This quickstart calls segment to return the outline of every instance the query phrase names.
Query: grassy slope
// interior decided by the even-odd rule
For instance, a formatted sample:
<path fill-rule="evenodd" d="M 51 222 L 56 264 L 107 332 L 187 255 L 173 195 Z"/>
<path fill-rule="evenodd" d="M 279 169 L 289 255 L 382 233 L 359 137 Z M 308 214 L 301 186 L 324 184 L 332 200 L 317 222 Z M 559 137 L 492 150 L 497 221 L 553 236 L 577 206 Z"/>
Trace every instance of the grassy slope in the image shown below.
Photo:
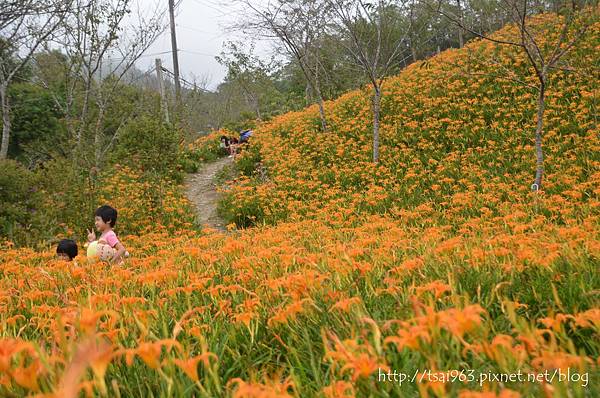
<path fill-rule="evenodd" d="M 411 65 L 397 77 L 386 80 L 382 107 L 381 162 L 377 167 L 371 164 L 371 118 L 368 91 L 354 91 L 327 105 L 327 114 L 333 127 L 330 134 L 318 133 L 318 113 L 314 107 L 298 113 L 285 115 L 263 127 L 259 140 L 262 157 L 271 174 L 270 184 L 260 184 L 250 181 L 247 186 L 256 186 L 256 191 L 250 194 L 244 185 L 236 192 L 231 204 L 235 219 L 244 222 L 250 215 L 269 223 L 296 217 L 312 217 L 352 208 L 362 213 L 385 213 L 395 216 L 399 209 L 407 210 L 423 205 L 432 206 L 439 214 L 440 222 L 455 224 L 475 216 L 483 216 L 484 220 L 507 212 L 500 207 L 528 206 L 532 199 L 528 194 L 535 171 L 534 135 L 536 91 L 508 79 L 519 79 L 535 84 L 533 72 L 517 50 L 477 41 L 460 50 L 449 50 L 432 59 Z M 544 146 L 546 161 L 545 189 L 542 213 L 555 222 L 564 223 L 566 218 L 580 218 L 592 211 L 565 207 L 580 207 L 597 198 L 599 147 L 597 120 L 598 43 L 596 26 L 566 62 L 578 70 L 574 73 L 559 71 L 553 74 L 548 92 Z M 506 29 L 498 34 L 510 36 L 516 33 Z M 487 60 L 498 59 L 501 67 Z M 515 71 L 511 75 L 501 68 Z"/>

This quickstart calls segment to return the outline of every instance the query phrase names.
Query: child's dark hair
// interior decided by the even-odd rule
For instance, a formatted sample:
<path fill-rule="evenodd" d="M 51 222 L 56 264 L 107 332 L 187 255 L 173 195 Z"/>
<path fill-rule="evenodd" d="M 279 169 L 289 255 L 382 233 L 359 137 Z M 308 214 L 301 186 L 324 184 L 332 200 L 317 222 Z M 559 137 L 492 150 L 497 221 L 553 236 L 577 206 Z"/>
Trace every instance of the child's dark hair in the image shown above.
<path fill-rule="evenodd" d="M 113 207 L 107 205 L 103 205 L 96 210 L 94 214 L 96 216 L 100 216 L 103 221 L 111 226 L 111 228 L 114 228 L 116 224 L 117 218 L 117 213 L 116 209 L 112 208 Z"/>
<path fill-rule="evenodd" d="M 70 239 L 64 239 L 59 242 L 56 250 L 57 254 L 64 254 L 68 255 L 70 260 L 71 260 L 77 256 L 78 252 L 78 247 L 75 241 Z"/>

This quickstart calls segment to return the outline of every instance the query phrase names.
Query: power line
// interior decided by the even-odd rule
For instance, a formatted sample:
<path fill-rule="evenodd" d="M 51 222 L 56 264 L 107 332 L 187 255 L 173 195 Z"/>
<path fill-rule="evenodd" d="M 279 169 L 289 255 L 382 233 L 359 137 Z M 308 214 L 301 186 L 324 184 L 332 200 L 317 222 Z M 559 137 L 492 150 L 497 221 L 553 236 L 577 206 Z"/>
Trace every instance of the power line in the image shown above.
<path fill-rule="evenodd" d="M 140 56 L 140 58 L 143 57 L 154 56 L 166 54 L 172 52 L 169 50 L 165 51 L 159 52 L 158 53 L 144 54 Z"/>
<path fill-rule="evenodd" d="M 196 89 L 202 91 L 206 93 L 210 93 L 210 91 L 197 86 L 197 84 L 192 83 L 188 81 L 180 76 L 179 78 L 181 82 L 182 82 L 192 89 Z M 174 73 L 163 67 L 162 70 L 167 73 L 170 77 L 174 78 Z"/>
<path fill-rule="evenodd" d="M 134 78 L 130 81 L 127 83 L 131 84 L 147 76 L 155 71 L 156 70 L 155 66 L 148 71 L 146 72 L 141 75 Z"/>
<path fill-rule="evenodd" d="M 178 27 L 191 30 L 196 32 L 201 33 L 210 34 L 215 32 L 211 32 L 198 29 L 183 25 L 179 24 L 176 24 L 176 27 Z"/>
<path fill-rule="evenodd" d="M 199 0 L 194 0 L 194 2 L 198 4 L 209 8 L 215 11 L 220 14 L 218 16 L 222 18 L 225 17 L 232 15 L 240 11 L 235 10 L 228 12 L 224 12 L 220 9 L 216 7 L 209 2 L 208 4 L 204 3 Z"/>
<path fill-rule="evenodd" d="M 187 29 L 196 32 L 208 35 L 211 35 L 211 36 L 206 39 L 203 39 L 203 41 L 208 42 L 210 42 L 222 37 L 223 37 L 229 34 L 229 32 L 225 32 L 216 34 L 217 35 L 212 35 L 212 34 L 216 32 L 211 32 L 202 30 L 178 24 L 177 23 L 176 27 Z"/>
<path fill-rule="evenodd" d="M 179 51 L 193 54 L 200 55 L 204 56 L 215 57 L 216 55 L 190 50 L 179 49 Z"/>

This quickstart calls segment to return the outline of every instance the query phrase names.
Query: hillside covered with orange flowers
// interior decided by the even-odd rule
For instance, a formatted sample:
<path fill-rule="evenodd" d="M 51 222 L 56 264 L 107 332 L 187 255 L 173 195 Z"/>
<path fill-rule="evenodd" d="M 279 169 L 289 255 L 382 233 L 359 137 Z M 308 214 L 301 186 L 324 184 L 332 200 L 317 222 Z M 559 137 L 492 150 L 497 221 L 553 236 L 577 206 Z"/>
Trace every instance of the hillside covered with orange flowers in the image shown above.
<path fill-rule="evenodd" d="M 194 229 L 179 186 L 142 187 L 133 170 L 123 169 L 115 177 L 121 190 L 107 185 L 105 198 L 118 208 L 128 229 L 139 233 L 123 239 L 132 256 L 124 265 L 87 264 L 81 255 L 74 264 L 54 259 L 54 253 L 6 247 L 0 254 L 0 395 L 7 396 L 270 397 L 579 397 L 600 395 L 600 228 L 600 138 L 597 124 L 600 23 L 594 24 L 566 59 L 564 68 L 553 71 L 548 93 L 544 139 L 545 175 L 541 192 L 531 192 L 534 170 L 535 91 L 523 83 L 534 83 L 532 72 L 520 51 L 479 40 L 413 64 L 383 84 L 380 163 L 371 163 L 372 129 L 368 86 L 325 104 L 330 130 L 322 133 L 317 107 L 280 116 L 256 129 L 249 147 L 236 161 L 243 174 L 223 186 L 222 214 L 241 228 L 229 234 Z M 535 17 L 539 36 L 552 40 L 553 16 Z M 159 215 L 153 213 L 152 188 L 169 193 Z M 509 25 L 496 37 L 511 37 L 518 33 Z M 205 139 L 197 145 L 214 145 Z"/>

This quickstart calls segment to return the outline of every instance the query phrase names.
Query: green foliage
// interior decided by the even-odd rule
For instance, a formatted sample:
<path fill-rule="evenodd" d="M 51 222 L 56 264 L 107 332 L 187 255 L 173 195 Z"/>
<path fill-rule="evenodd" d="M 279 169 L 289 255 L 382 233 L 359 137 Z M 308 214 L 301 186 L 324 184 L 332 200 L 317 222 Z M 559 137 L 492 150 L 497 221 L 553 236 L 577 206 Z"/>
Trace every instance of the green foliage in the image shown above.
<path fill-rule="evenodd" d="M 132 117 L 137 119 L 136 115 L 148 115 L 158 121 L 161 117 L 160 113 L 160 97 L 156 91 L 145 89 L 121 82 L 115 83 L 115 76 L 109 76 L 102 82 L 103 90 L 109 90 L 114 86 L 115 93 L 108 104 L 105 116 L 104 125 L 104 133 L 109 140 L 119 129 L 125 119 Z M 94 109 L 94 117 L 98 111 Z"/>
<path fill-rule="evenodd" d="M 205 146 L 195 149 L 187 150 L 182 153 L 179 158 L 179 169 L 186 173 L 196 173 L 203 163 L 213 161 L 225 155 L 224 149 L 219 147 L 214 149 Z"/>
<path fill-rule="evenodd" d="M 43 195 L 36 225 L 36 229 L 32 232 L 38 240 L 51 241 L 58 237 L 65 237 L 81 241 L 86 239 L 86 229 L 90 227 L 93 211 L 97 202 L 97 185 L 102 185 L 101 181 L 95 181 L 85 172 L 74 168 L 72 162 L 68 159 L 56 159 L 45 163 L 35 171 L 40 191 Z"/>
<path fill-rule="evenodd" d="M 246 198 L 236 198 L 226 194 L 218 203 L 217 210 L 220 216 L 228 223 L 234 223 L 239 228 L 245 228 L 252 227 L 265 220 L 264 204 L 257 200 L 243 200 Z"/>
<path fill-rule="evenodd" d="M 0 76 L 2 76 L 2 81 L 8 77 L 8 75 L 18 68 L 20 62 L 17 55 L 19 50 L 17 43 L 6 39 L 4 37 L 0 37 L 0 60 L 2 60 L 2 68 L 0 68 Z M 25 81 L 31 77 L 31 68 L 29 64 L 25 64 L 12 78 L 12 83 Z"/>
<path fill-rule="evenodd" d="M 254 119 L 267 120 L 274 116 L 290 109 L 287 104 L 287 93 L 283 91 L 285 87 L 278 84 L 280 67 L 278 63 L 273 59 L 265 62 L 253 54 L 254 47 L 252 43 L 249 48 L 243 43 L 228 42 L 224 45 L 225 50 L 215 59 L 229 70 L 224 82 L 219 86 L 218 91 L 221 96 L 232 97 L 227 99 L 226 106 L 228 114 L 222 125 L 228 128 L 237 127 L 237 125 Z M 231 105 L 236 102 L 235 106 Z M 245 126 L 241 128 L 249 128 Z"/>
<path fill-rule="evenodd" d="M 47 90 L 30 83 L 17 83 L 9 87 L 9 99 L 11 106 L 11 119 L 12 129 L 9 148 L 9 157 L 23 160 L 27 159 L 32 160 L 45 160 L 58 154 L 64 156 L 69 153 L 69 149 L 66 145 L 66 132 L 60 120 L 61 114 L 53 100 L 52 96 Z"/>
<path fill-rule="evenodd" d="M 20 241 L 27 237 L 39 201 L 39 196 L 35 181 L 35 175 L 17 162 L 13 160 L 4 160 L 0 162 L 0 236 L 7 238 L 13 241 Z"/>
<path fill-rule="evenodd" d="M 90 228 L 90 220 L 96 201 L 97 191 L 89 177 L 73 168 L 72 161 L 65 159 L 57 159 L 45 162 L 34 170 L 29 170 L 16 161 L 8 160 L 0 162 L 0 238 L 6 238 L 18 245 L 36 246 L 45 242 L 55 243 L 58 238 L 71 238 L 79 241 L 85 240 L 86 228 Z"/>
<path fill-rule="evenodd" d="M 190 151 L 186 151 L 182 153 L 179 159 L 179 166 L 180 170 L 186 173 L 197 173 L 200 166 L 200 162 L 194 158 L 196 157 L 195 152 Z"/>
<path fill-rule="evenodd" d="M 179 157 L 179 168 L 186 173 L 196 173 L 202 163 L 214 161 L 220 157 L 225 156 L 228 154 L 225 148 L 220 148 L 220 134 L 216 133 L 212 133 L 209 135 L 201 137 L 194 143 L 188 146 L 188 148 L 181 153 Z"/>
<path fill-rule="evenodd" d="M 239 149 L 241 154 L 236 160 L 236 166 L 241 174 L 250 177 L 254 175 L 257 169 L 258 164 L 261 162 L 261 156 L 259 148 L 257 145 L 246 144 L 242 144 Z"/>
<path fill-rule="evenodd" d="M 100 182 L 95 191 L 98 195 L 94 208 L 103 204 L 109 204 L 118 211 L 118 217 L 116 230 L 119 235 L 138 235 L 163 229 L 172 233 L 176 231 L 192 227 L 195 213 L 185 198 L 180 183 L 173 181 L 170 177 L 151 171 L 140 171 L 138 167 L 116 166 L 102 172 L 100 176 Z M 88 220 L 93 221 L 93 217 Z"/>
<path fill-rule="evenodd" d="M 36 77 L 44 82 L 44 87 L 58 98 L 62 105 L 66 105 L 67 90 L 69 92 L 69 76 L 68 72 L 70 68 L 70 62 L 69 58 L 58 50 L 38 52 L 35 56 L 36 72 Z"/>
<path fill-rule="evenodd" d="M 180 134 L 178 130 L 168 126 L 158 119 L 150 116 L 144 115 L 129 122 L 123 129 L 111 157 L 112 162 L 129 165 L 146 173 L 160 174 L 180 181 L 182 177 L 177 167 L 178 163 Z"/>
<path fill-rule="evenodd" d="M 245 228 L 253 226 L 265 221 L 265 214 L 264 210 L 266 203 L 263 203 L 261 198 L 257 196 L 247 198 L 225 194 L 218 203 L 218 211 L 222 218 L 228 223 L 234 223 L 239 227 Z M 258 184 L 258 177 L 257 172 L 262 159 L 258 144 L 242 144 L 239 148 L 234 167 L 223 171 L 223 175 L 217 177 L 221 185 L 223 185 L 222 181 L 227 176 L 230 181 L 235 175 L 250 179 Z M 270 222 L 274 222 L 278 217 L 272 214 L 268 217 Z M 253 191 L 256 192 L 257 185 L 253 185 Z"/>
<path fill-rule="evenodd" d="M 227 122 L 224 124 L 224 128 L 233 132 L 238 132 L 247 129 L 252 129 L 256 127 L 257 123 L 255 116 L 250 112 L 242 112 L 237 120 Z M 238 133 L 233 133 L 233 135 L 236 135 Z"/>
<path fill-rule="evenodd" d="M 231 163 L 230 164 L 226 164 L 223 168 L 216 173 L 213 180 L 216 186 L 223 186 L 229 181 L 235 179 L 238 175 L 237 167 L 235 163 Z"/>

